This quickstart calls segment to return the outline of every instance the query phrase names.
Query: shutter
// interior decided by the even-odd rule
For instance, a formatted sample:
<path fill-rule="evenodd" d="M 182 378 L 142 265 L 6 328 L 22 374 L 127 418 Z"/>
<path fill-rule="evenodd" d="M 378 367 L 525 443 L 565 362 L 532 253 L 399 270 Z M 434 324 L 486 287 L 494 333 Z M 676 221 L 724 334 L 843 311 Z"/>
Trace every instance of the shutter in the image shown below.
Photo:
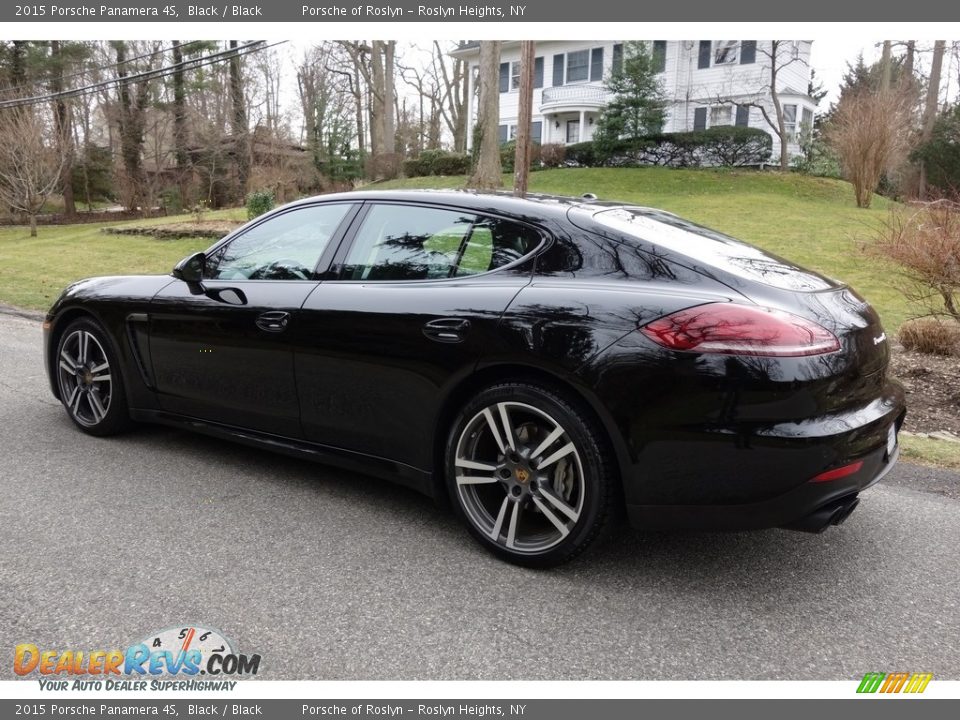
<path fill-rule="evenodd" d="M 740 64 L 751 64 L 756 62 L 756 49 L 757 41 L 753 40 L 748 40 L 744 41 L 741 41 L 740 58 Z"/>
<path fill-rule="evenodd" d="M 712 45 L 712 41 L 705 41 L 701 40 L 699 44 L 698 65 L 698 69 L 709 68 L 710 64 Z"/>
<path fill-rule="evenodd" d="M 542 121 L 531 122 L 531 129 L 530 133 L 532 142 L 539 144 L 542 142 Z"/>
<path fill-rule="evenodd" d="M 534 88 L 542 88 L 544 79 L 544 57 L 536 57 L 534 67 L 534 82 L 533 84 Z"/>
<path fill-rule="evenodd" d="M 654 72 L 660 73 L 665 71 L 666 59 L 666 41 L 659 40 L 653 42 L 652 64 Z"/>
<path fill-rule="evenodd" d="M 707 107 L 700 107 L 695 109 L 694 116 L 694 124 L 693 131 L 701 131 L 706 129 Z"/>
<path fill-rule="evenodd" d="M 735 125 L 741 127 L 749 127 L 749 117 L 750 107 L 745 105 L 736 105 L 736 114 Z"/>
<path fill-rule="evenodd" d="M 510 64 L 505 62 L 500 64 L 499 77 L 499 92 L 502 93 L 508 92 L 510 79 Z"/>
<path fill-rule="evenodd" d="M 508 140 L 508 125 L 499 125 L 498 128 L 499 141 L 501 145 L 506 143 Z"/>
<path fill-rule="evenodd" d="M 601 81 L 603 74 L 603 58 L 604 52 L 602 47 L 592 49 L 591 54 L 590 81 Z"/>
<path fill-rule="evenodd" d="M 564 54 L 558 54 L 553 56 L 553 86 L 562 86 L 564 83 Z"/>
<path fill-rule="evenodd" d="M 617 72 L 622 71 L 623 65 L 623 44 L 615 44 L 612 49 L 612 71 Z"/>

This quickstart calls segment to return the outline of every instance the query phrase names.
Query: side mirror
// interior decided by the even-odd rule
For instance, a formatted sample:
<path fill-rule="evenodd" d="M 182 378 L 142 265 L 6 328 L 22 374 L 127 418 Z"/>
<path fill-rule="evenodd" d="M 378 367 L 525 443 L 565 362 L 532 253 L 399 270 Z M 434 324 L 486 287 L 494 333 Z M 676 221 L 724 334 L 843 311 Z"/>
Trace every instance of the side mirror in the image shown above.
<path fill-rule="evenodd" d="M 205 265 L 206 257 L 204 252 L 198 252 L 183 259 L 173 268 L 172 275 L 178 279 L 191 284 L 197 284 L 202 282 Z"/>

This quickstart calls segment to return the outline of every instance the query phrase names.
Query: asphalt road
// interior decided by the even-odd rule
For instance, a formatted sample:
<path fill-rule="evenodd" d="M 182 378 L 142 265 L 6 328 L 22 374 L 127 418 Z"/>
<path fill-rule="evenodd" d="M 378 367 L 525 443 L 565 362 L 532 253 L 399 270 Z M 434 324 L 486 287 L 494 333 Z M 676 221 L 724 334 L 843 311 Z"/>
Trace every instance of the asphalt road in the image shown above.
<path fill-rule="evenodd" d="M 642 534 L 623 530 L 603 551 L 553 572 L 527 571 L 498 562 L 473 543 L 452 517 L 412 492 L 386 483 L 182 432 L 149 426 L 115 439 L 94 439 L 76 431 L 48 391 L 40 359 L 40 331 L 36 321 L 0 315 L 0 653 L 0 679 L 12 678 L 12 647 L 24 641 L 55 649 L 125 647 L 154 631 L 189 622 L 220 628 L 242 652 L 263 654 L 262 679 L 859 679 L 866 671 L 927 671 L 942 679 L 960 679 L 960 476 L 903 463 L 884 484 L 865 494 L 859 508 L 843 527 L 818 536 L 775 530 L 745 534 Z"/>

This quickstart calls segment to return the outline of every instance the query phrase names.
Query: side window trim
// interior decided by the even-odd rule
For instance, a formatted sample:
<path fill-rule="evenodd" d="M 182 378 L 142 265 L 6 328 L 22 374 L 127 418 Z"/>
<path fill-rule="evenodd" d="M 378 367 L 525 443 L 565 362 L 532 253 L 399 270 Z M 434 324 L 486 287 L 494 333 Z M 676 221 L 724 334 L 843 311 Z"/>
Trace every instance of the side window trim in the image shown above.
<path fill-rule="evenodd" d="M 206 256 L 210 257 L 265 223 L 290 213 L 305 209 L 327 206 L 342 205 L 348 206 L 348 210 L 338 225 L 320 256 L 313 270 L 315 279 L 307 280 L 286 280 L 282 282 L 317 282 L 322 280 L 320 268 L 325 267 L 324 274 L 328 271 L 336 249 L 340 246 L 348 230 L 364 205 L 364 202 L 341 200 L 343 201 L 305 203 L 290 207 L 280 208 L 238 228 L 217 242 L 206 251 Z M 273 282 L 270 280 L 253 279 L 244 282 Z M 204 282 L 219 282 L 219 279 L 211 279 L 205 278 Z M 237 282 L 237 279 L 223 282 Z"/>
<path fill-rule="evenodd" d="M 540 238 L 540 242 L 526 254 L 507 264 L 484 272 L 466 276 L 454 276 L 439 278 L 383 281 L 394 283 L 431 283 L 457 281 L 485 276 L 514 268 L 532 260 L 553 244 L 553 234 L 538 225 L 533 225 L 515 218 L 461 206 L 430 203 L 412 204 L 408 201 L 386 199 L 384 200 L 364 200 L 361 208 L 341 242 L 328 272 L 330 280 L 347 283 L 368 283 L 372 281 L 348 278 L 344 277 L 345 261 L 368 214 L 374 205 L 395 205 L 416 208 L 428 208 L 442 210 L 468 212 L 480 218 L 498 219 L 515 223 L 532 231 Z M 466 244 L 462 244 L 463 249 L 466 250 Z"/>

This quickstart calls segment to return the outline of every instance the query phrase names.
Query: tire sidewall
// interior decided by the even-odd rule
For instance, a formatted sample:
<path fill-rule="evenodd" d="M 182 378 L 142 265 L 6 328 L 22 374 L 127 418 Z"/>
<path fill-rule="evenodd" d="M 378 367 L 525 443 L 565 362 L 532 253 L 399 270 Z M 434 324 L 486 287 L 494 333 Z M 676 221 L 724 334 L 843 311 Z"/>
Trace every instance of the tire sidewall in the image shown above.
<path fill-rule="evenodd" d="M 499 384 L 482 391 L 469 400 L 457 415 L 447 441 L 444 459 L 445 482 L 450 500 L 457 515 L 474 538 L 496 555 L 513 563 L 529 567 L 550 567 L 561 563 L 580 553 L 597 535 L 609 499 L 610 487 L 598 441 L 582 412 L 560 394 L 541 386 L 520 382 Z M 522 402 L 544 411 L 562 425 L 579 452 L 583 472 L 584 500 L 579 519 L 571 532 L 561 542 L 546 550 L 536 553 L 518 553 L 501 546 L 475 527 L 469 518 L 461 502 L 456 482 L 456 451 L 462 432 L 474 416 L 485 408 L 498 402 Z"/>

